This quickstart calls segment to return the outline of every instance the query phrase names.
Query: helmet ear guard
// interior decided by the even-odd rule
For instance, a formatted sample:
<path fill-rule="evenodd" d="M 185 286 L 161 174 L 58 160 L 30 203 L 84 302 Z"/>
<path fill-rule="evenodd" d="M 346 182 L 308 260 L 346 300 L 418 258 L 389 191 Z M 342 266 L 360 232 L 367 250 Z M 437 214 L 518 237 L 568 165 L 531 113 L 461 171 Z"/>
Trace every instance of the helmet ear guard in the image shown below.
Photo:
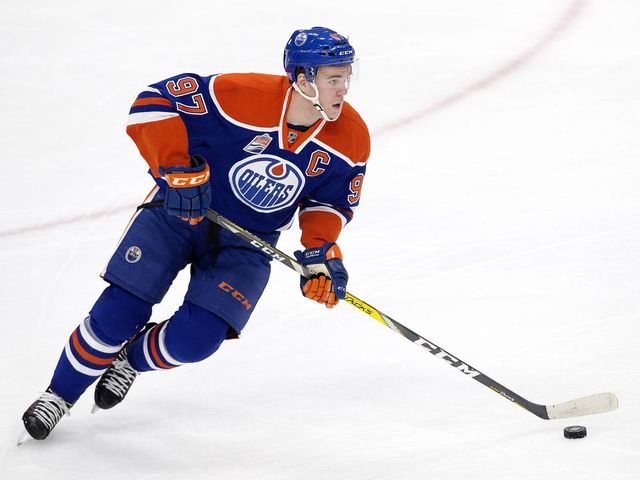
<path fill-rule="evenodd" d="M 317 71 L 316 67 L 310 66 L 307 67 L 299 66 L 294 69 L 294 81 L 290 83 L 296 83 L 299 75 L 304 74 L 306 79 L 310 82 L 314 82 Z"/>

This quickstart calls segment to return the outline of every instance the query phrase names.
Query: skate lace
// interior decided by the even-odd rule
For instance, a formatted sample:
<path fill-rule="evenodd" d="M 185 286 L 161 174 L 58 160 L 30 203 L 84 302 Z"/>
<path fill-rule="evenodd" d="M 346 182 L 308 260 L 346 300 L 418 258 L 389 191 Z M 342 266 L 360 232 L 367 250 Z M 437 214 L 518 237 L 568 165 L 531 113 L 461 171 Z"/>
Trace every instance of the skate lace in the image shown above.
<path fill-rule="evenodd" d="M 119 397 L 123 398 L 135 379 L 139 374 L 130 364 L 126 359 L 122 360 L 117 360 L 113 362 L 112 367 L 113 367 L 108 373 L 104 381 L 104 387 Z"/>
<path fill-rule="evenodd" d="M 53 428 L 61 418 L 64 415 L 70 416 L 69 408 L 64 400 L 57 395 L 47 392 L 43 392 L 37 402 L 33 411 L 33 414 L 42 421 L 49 430 Z"/>

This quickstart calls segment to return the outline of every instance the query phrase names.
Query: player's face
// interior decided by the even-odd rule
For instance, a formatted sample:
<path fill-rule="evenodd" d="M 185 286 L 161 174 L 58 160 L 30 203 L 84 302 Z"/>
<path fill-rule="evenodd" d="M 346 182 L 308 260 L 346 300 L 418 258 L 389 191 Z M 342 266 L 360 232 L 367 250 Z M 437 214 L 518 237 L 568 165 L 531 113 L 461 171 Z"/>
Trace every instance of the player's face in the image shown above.
<path fill-rule="evenodd" d="M 348 91 L 352 72 L 351 65 L 344 65 L 342 66 L 334 66 L 320 67 L 317 72 L 315 81 L 319 94 L 319 103 L 330 118 L 337 118 L 341 112 L 345 97 Z"/>

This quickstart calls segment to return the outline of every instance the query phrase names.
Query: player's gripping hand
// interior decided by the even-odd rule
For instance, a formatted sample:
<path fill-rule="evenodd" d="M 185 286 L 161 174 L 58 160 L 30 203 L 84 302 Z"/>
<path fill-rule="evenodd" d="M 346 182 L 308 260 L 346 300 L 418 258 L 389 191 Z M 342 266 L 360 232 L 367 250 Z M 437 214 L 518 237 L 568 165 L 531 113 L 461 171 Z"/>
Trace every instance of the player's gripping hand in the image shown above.
<path fill-rule="evenodd" d="M 210 205 L 211 201 L 210 180 L 209 166 L 203 156 L 197 155 L 191 157 L 191 166 L 179 166 L 167 168 L 160 167 L 159 171 L 168 186 L 164 203 L 165 208 L 170 215 L 177 216 L 194 226 L 203 219 L 206 210 Z"/>
<path fill-rule="evenodd" d="M 326 243 L 321 247 L 308 249 L 294 252 L 296 259 L 315 274 L 309 278 L 301 277 L 301 289 L 304 296 L 325 305 L 327 308 L 331 308 L 337 304 L 339 299 L 345 299 L 348 274 L 342 262 L 342 254 L 336 243 Z"/>

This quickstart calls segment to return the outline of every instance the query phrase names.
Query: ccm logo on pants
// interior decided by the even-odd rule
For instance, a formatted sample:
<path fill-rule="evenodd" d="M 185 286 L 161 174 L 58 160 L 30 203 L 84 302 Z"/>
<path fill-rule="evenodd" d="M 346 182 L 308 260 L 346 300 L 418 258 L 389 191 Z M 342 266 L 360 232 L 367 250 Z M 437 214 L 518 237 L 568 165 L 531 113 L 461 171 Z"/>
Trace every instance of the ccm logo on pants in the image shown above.
<path fill-rule="evenodd" d="M 234 287 L 223 281 L 217 286 L 221 289 L 226 292 L 231 293 L 232 297 L 241 303 L 247 310 L 251 310 L 252 306 L 244 295 L 238 291 Z"/>

